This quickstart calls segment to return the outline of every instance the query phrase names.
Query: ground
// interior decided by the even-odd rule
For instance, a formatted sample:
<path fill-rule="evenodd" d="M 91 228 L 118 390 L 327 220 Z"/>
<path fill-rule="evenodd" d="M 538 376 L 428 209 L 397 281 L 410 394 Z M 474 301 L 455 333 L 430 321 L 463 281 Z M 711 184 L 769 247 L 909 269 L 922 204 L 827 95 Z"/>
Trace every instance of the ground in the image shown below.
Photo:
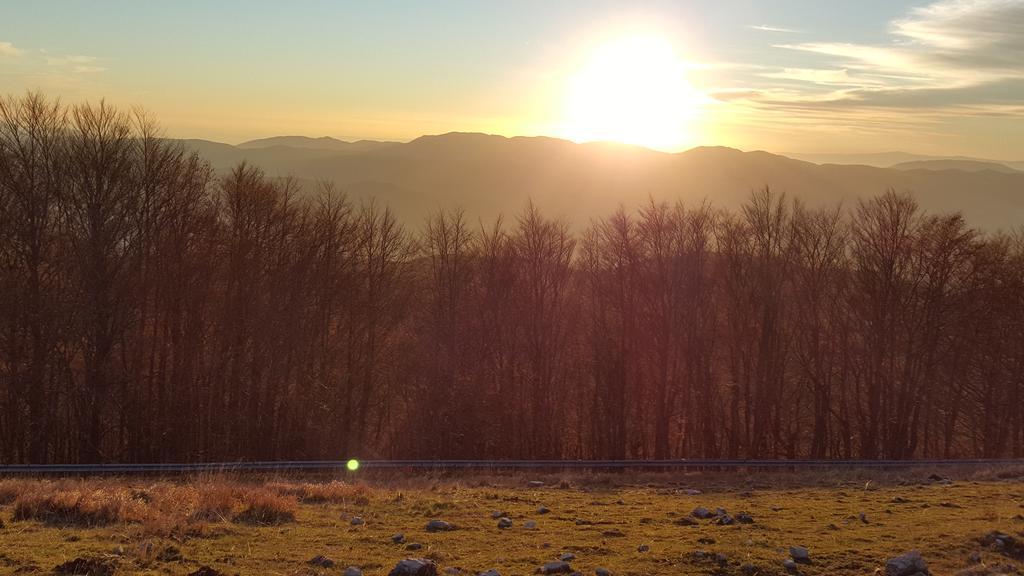
<path fill-rule="evenodd" d="M 225 574 L 341 574 L 348 565 L 360 566 L 366 575 L 385 575 L 403 557 L 421 557 L 436 560 L 440 571 L 458 569 L 468 575 L 495 568 L 502 576 L 527 575 L 566 552 L 573 554 L 572 568 L 590 576 L 600 566 L 617 575 L 744 574 L 784 574 L 790 546 L 807 547 L 812 562 L 797 567 L 805 575 L 873 574 L 889 557 L 919 549 L 934 574 L 996 574 L 1024 568 L 1021 550 L 981 543 L 985 535 L 998 531 L 1024 542 L 1024 477 L 1019 470 L 980 478 L 974 474 L 947 480 L 915 471 L 878 478 L 810 473 L 762 475 L 751 471 L 726 474 L 668 474 L 640 477 L 607 476 L 543 477 L 544 486 L 529 485 L 537 476 L 437 478 L 424 480 L 376 479 L 350 475 L 317 493 L 322 479 L 152 479 L 9 481 L 0 511 L 0 573 L 52 573 L 57 566 L 77 558 L 94 560 L 123 574 L 191 574 L 205 565 Z M 38 503 L 93 492 L 128 494 L 115 515 L 75 517 L 68 507 L 56 515 Z M 713 518 L 683 525 L 696 507 L 723 508 L 733 517 L 744 511 L 753 518 L 752 524 L 718 525 Z M 285 500 L 283 515 L 253 514 L 245 512 L 254 494 L 265 492 Z M 218 509 L 201 491 L 224 492 L 227 485 L 235 498 Z M 425 525 L 434 518 L 452 523 L 456 530 L 427 533 Z M 391 541 L 396 532 L 423 547 L 415 552 Z M 506 513 L 514 521 L 510 529 L 498 529 L 495 512 Z M 308 561 L 319 554 L 336 563 L 332 568 L 314 567 Z M 163 514 L 181 514 L 181 522 L 157 518 Z"/>

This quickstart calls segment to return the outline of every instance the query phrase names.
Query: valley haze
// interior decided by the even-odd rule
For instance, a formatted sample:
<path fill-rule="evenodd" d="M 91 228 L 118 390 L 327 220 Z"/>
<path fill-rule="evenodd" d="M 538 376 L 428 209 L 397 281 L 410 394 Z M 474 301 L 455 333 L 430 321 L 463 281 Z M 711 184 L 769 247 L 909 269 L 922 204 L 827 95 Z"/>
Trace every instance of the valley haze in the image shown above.
<path fill-rule="evenodd" d="M 508 137 L 478 133 L 455 132 L 420 137 L 407 143 L 365 140 L 348 142 L 328 137 L 279 136 L 249 141 L 237 145 L 194 139 L 181 141 L 207 159 L 217 171 L 226 172 L 243 160 L 259 166 L 271 177 L 293 176 L 311 188 L 316 181 L 331 181 L 357 201 L 372 196 L 392 209 L 402 221 L 417 222 L 439 209 L 462 208 L 474 219 L 490 220 L 500 215 L 515 216 L 531 201 L 546 212 L 562 216 L 578 228 L 621 207 L 632 210 L 652 200 L 693 205 L 707 201 L 716 207 L 734 209 L 749 199 L 752 192 L 767 187 L 815 207 L 854 206 L 857 200 L 879 195 L 888 190 L 913 193 L 923 209 L 930 213 L 962 212 L 969 223 L 989 231 L 1015 229 L 1024 210 L 1024 163 L 956 157 L 932 157 L 904 153 L 795 155 L 791 157 L 762 151 L 747 152 L 728 147 L 702 146 L 675 154 L 615 143 L 579 143 L 548 137 Z"/>

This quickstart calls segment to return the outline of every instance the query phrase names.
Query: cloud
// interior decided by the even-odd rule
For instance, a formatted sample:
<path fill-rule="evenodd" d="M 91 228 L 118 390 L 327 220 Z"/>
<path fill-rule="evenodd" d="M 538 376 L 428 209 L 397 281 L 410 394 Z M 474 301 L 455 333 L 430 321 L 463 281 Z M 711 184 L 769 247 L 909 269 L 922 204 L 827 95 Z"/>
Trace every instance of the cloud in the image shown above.
<path fill-rule="evenodd" d="M 67 55 L 58 57 L 48 56 L 46 58 L 46 64 L 50 66 L 83 65 L 84 65 L 94 62 L 98 59 L 92 56 L 78 55 Z"/>
<path fill-rule="evenodd" d="M 86 74 L 106 71 L 107 67 L 96 64 L 100 59 L 94 56 L 72 54 L 72 55 L 53 56 L 49 55 L 44 55 L 45 63 L 48 67 L 52 67 L 61 70 L 65 73 L 74 74 Z"/>
<path fill-rule="evenodd" d="M 850 74 L 848 69 L 823 69 L 801 68 L 786 68 L 780 71 L 760 73 L 761 77 L 833 86 L 880 86 L 884 84 L 883 79 L 864 76 L 859 77 Z"/>
<path fill-rule="evenodd" d="M 9 42 L 0 42 L 0 56 L 16 56 L 21 55 L 22 51 Z"/>
<path fill-rule="evenodd" d="M 988 84 L 1024 76 L 1024 0 L 943 0 L 913 10 L 905 17 L 892 22 L 889 28 L 894 40 L 888 44 L 870 45 L 831 42 L 787 44 L 778 47 L 833 57 L 838 65 L 850 70 L 872 73 L 889 78 L 888 87 L 895 89 L 954 89 Z"/>
<path fill-rule="evenodd" d="M 779 33 L 788 33 L 799 34 L 803 32 L 798 30 L 787 28 L 774 26 L 764 25 L 748 25 L 747 28 L 749 29 L 768 32 Z"/>
<path fill-rule="evenodd" d="M 745 89 L 724 89 L 711 92 L 708 94 L 710 97 L 720 101 L 726 102 L 736 100 L 752 99 L 761 96 L 763 93 L 757 90 Z"/>

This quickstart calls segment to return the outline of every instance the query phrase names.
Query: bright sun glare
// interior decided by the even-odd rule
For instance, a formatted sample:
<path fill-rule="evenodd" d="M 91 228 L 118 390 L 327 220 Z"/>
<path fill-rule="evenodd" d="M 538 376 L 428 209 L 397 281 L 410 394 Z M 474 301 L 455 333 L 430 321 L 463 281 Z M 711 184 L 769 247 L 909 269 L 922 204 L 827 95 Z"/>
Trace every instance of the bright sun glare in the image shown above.
<path fill-rule="evenodd" d="M 665 150 L 677 150 L 694 141 L 692 124 L 702 105 L 702 96 L 687 79 L 687 66 L 667 40 L 654 36 L 632 36 L 606 43 L 595 49 L 583 67 L 570 77 L 567 85 L 566 106 L 561 135 L 576 141 L 613 141 Z"/>

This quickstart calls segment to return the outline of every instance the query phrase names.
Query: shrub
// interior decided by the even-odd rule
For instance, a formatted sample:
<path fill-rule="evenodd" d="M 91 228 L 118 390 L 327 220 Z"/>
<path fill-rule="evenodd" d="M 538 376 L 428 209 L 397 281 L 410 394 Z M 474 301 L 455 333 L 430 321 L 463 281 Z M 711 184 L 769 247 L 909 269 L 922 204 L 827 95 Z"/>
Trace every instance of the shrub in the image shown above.
<path fill-rule="evenodd" d="M 189 517 L 192 520 L 207 521 L 212 522 L 229 520 L 235 508 L 237 490 L 233 485 L 220 482 L 218 483 L 205 483 L 197 487 L 193 497 L 195 501 L 194 507 Z"/>
<path fill-rule="evenodd" d="M 26 480 L 18 479 L 0 479 L 0 505 L 5 505 L 10 504 L 15 501 L 20 494 L 28 490 L 38 483 Z"/>
<path fill-rule="evenodd" d="M 233 519 L 237 522 L 259 525 L 276 525 L 295 521 L 295 515 L 297 504 L 294 497 L 284 496 L 265 488 L 253 488 L 245 492 L 243 496 L 243 510 Z"/>
<path fill-rule="evenodd" d="M 14 520 L 35 520 L 57 524 L 89 526 L 110 524 L 117 522 L 132 522 L 144 520 L 146 514 L 146 504 L 133 499 L 128 489 L 100 488 L 91 489 L 87 487 L 50 490 L 48 484 L 40 484 L 35 488 L 22 491 L 14 503 Z"/>

